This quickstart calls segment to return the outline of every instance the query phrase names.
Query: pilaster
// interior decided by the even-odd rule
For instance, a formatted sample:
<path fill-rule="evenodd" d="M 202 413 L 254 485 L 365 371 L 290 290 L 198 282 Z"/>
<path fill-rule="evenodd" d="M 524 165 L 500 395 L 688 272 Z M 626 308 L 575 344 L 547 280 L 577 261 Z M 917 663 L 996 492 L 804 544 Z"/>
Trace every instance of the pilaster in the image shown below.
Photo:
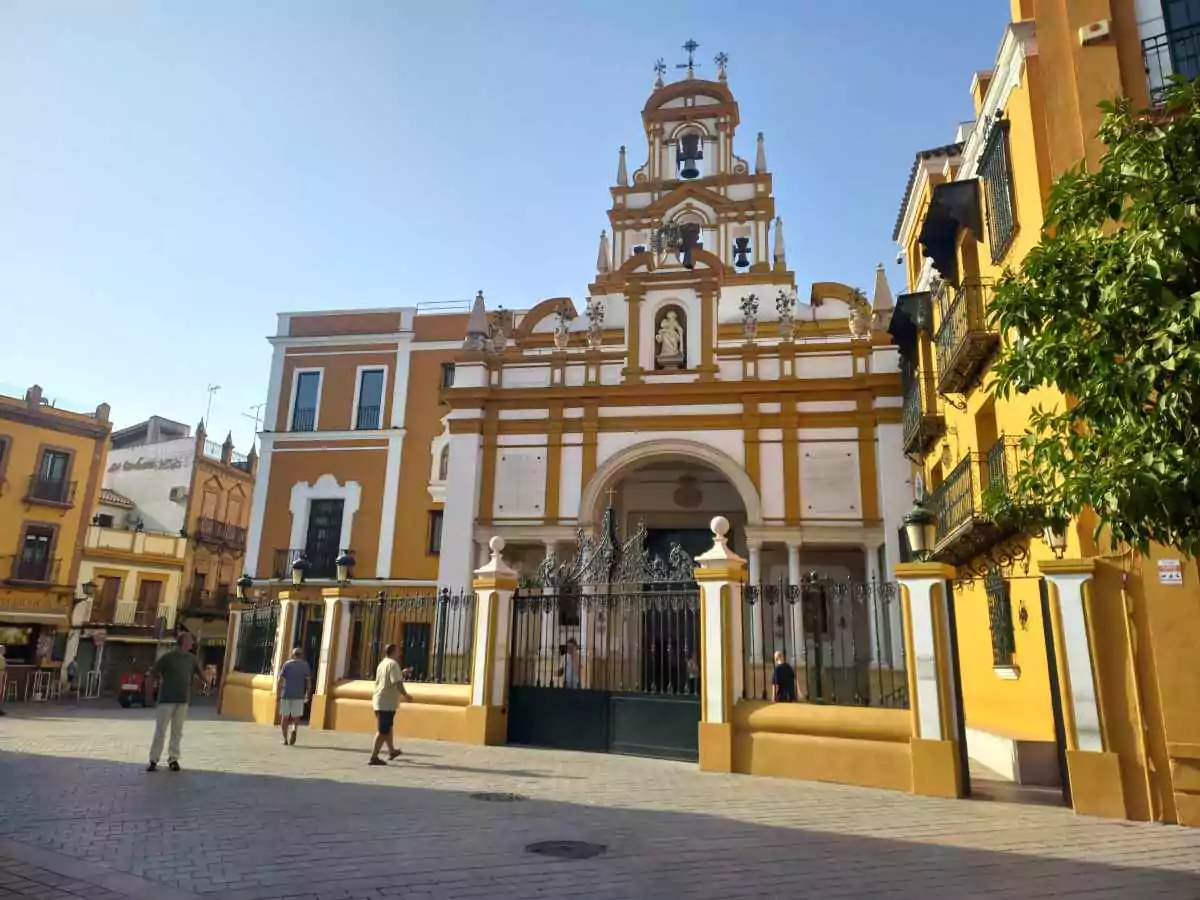
<path fill-rule="evenodd" d="M 470 742 L 480 744 L 504 744 L 507 738 L 507 716 L 509 648 L 512 614 L 512 599 L 517 586 L 517 573 L 506 565 L 501 555 L 505 544 L 503 537 L 495 536 L 490 541 L 491 557 L 488 563 L 476 570 L 473 586 L 477 599 L 470 701 L 467 711 L 467 725 Z"/>

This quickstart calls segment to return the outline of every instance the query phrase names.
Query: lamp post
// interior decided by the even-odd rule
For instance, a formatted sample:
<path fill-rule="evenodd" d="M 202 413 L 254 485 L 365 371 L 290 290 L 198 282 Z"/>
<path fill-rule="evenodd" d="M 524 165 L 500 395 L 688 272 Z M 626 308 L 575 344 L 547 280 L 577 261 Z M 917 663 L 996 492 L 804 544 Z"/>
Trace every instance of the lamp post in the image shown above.
<path fill-rule="evenodd" d="M 311 568 L 311 564 L 305 555 L 299 555 L 293 562 L 291 567 L 292 579 L 292 585 L 297 588 L 301 587 L 305 580 L 307 572 Z"/>
<path fill-rule="evenodd" d="M 351 550 L 344 549 L 341 554 L 335 561 L 336 571 L 336 578 L 339 585 L 348 585 L 350 581 L 350 573 L 355 563 L 355 559 Z"/>
<path fill-rule="evenodd" d="M 1046 525 L 1043 532 L 1043 538 L 1053 553 L 1056 559 L 1063 559 L 1067 548 L 1067 529 L 1065 524 L 1052 522 Z"/>
<path fill-rule="evenodd" d="M 253 579 L 246 573 L 244 573 L 235 583 L 236 597 L 239 602 L 246 602 L 248 598 L 248 593 L 253 584 Z"/>
<path fill-rule="evenodd" d="M 936 521 L 936 516 L 924 504 L 923 500 L 918 498 L 911 509 L 904 517 L 903 522 L 910 549 L 914 557 L 919 561 L 927 561 L 930 554 L 928 546 L 928 527 Z"/>

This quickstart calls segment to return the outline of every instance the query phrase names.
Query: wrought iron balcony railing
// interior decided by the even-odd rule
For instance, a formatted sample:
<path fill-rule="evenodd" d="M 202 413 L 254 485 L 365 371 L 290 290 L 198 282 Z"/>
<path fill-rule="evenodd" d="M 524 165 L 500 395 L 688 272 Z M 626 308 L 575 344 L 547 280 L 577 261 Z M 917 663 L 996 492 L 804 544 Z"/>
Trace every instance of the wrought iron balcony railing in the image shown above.
<path fill-rule="evenodd" d="M 964 393 L 972 386 L 979 371 L 999 345 L 999 333 L 991 328 L 986 318 L 986 299 L 990 286 L 980 281 L 964 281 L 951 298 L 945 285 L 937 299 L 940 321 L 935 340 L 938 374 L 937 393 Z"/>
<path fill-rule="evenodd" d="M 304 556 L 310 563 L 305 575 L 306 579 L 333 579 L 336 574 L 336 560 L 340 553 L 337 549 L 327 550 L 299 548 L 277 548 L 275 551 L 272 578 L 290 580 L 293 562 L 300 556 Z"/>
<path fill-rule="evenodd" d="M 1189 79 L 1196 78 L 1200 73 L 1200 22 L 1142 40 L 1142 52 L 1152 103 L 1162 103 L 1164 90 L 1169 84 L 1170 75 L 1181 75 Z"/>
<path fill-rule="evenodd" d="M 215 589 L 193 588 L 188 595 L 186 605 L 188 611 L 196 614 L 205 613 L 214 613 L 227 611 L 231 597 L 229 587 L 225 585 L 220 585 Z"/>
<path fill-rule="evenodd" d="M 985 494 L 996 491 L 1012 492 L 1019 446 L 1017 438 L 1001 436 L 986 454 L 972 453 L 963 458 L 932 493 L 931 504 L 936 517 L 933 553 L 935 559 L 959 565 L 982 553 L 1016 531 L 1012 523 L 994 520 L 985 510 Z"/>
<path fill-rule="evenodd" d="M 200 517 L 197 521 L 195 536 L 198 540 L 208 543 L 220 544 L 235 549 L 241 549 L 245 547 L 246 537 L 246 529 L 229 523 L 225 523 L 209 517 Z"/>
<path fill-rule="evenodd" d="M 381 407 L 377 405 L 373 406 L 358 406 L 356 413 L 356 421 L 355 428 L 361 430 L 371 430 L 380 428 L 380 417 Z"/>
<path fill-rule="evenodd" d="M 939 407 L 933 377 L 926 375 L 917 375 L 905 390 L 903 412 L 903 433 L 905 453 L 924 453 L 945 430 L 945 419 Z"/>
<path fill-rule="evenodd" d="M 16 583 L 37 584 L 56 584 L 61 560 L 57 558 L 41 557 L 23 557 L 15 554 L 12 559 L 8 581 Z"/>
<path fill-rule="evenodd" d="M 291 431 L 296 432 L 306 432 L 315 430 L 315 426 L 316 408 L 298 408 L 294 409 L 291 427 Z"/>
<path fill-rule="evenodd" d="M 72 481 L 53 479 L 47 479 L 35 474 L 30 476 L 25 497 L 25 502 L 34 502 L 68 507 L 73 506 L 77 483 Z"/>

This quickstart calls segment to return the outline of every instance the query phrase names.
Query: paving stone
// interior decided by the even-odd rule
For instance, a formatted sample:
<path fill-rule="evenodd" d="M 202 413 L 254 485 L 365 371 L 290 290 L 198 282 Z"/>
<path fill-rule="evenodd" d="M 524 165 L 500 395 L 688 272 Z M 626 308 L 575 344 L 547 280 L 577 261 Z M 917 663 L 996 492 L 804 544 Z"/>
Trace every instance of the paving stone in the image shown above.
<path fill-rule="evenodd" d="M 365 766 L 368 735 L 303 731 L 297 747 L 281 747 L 275 729 L 217 719 L 209 709 L 195 709 L 184 733 L 183 773 L 142 771 L 154 713 L 84 705 L 71 709 L 12 710 L 0 741 L 0 897 L 86 897 L 90 900 L 269 900 L 352 900 L 574 897 L 609 900 L 671 896 L 706 898 L 1038 897 L 1043 896 L 1200 898 L 1200 830 L 1089 819 L 1060 808 L 925 798 L 845 786 L 699 773 L 694 765 L 626 757 L 405 741 L 405 757 L 384 769 Z M 547 859 L 525 853 L 525 845 L 544 840 L 577 840 L 608 845 L 606 854 L 586 861 Z M 481 803 L 469 796 L 482 791 L 519 793 L 529 799 L 513 804 Z"/>

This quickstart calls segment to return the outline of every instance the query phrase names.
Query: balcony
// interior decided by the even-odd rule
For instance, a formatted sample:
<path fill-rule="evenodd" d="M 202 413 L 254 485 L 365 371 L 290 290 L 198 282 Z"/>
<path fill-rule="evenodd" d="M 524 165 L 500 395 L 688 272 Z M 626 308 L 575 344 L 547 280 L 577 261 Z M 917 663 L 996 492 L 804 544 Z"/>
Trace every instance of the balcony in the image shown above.
<path fill-rule="evenodd" d="M 306 579 L 333 579 L 336 574 L 336 560 L 340 554 L 338 550 L 323 550 L 299 548 L 276 548 L 274 555 L 274 563 L 272 571 L 272 578 L 290 580 L 292 563 L 300 556 L 304 556 L 308 561 L 310 566 L 306 573 Z"/>
<path fill-rule="evenodd" d="M 159 603 L 153 606 L 130 600 L 107 601 L 98 597 L 93 599 L 88 621 L 89 626 L 114 626 L 126 628 L 147 630 L 155 628 L 161 617 L 165 629 L 175 628 L 176 611 L 173 605 Z"/>
<path fill-rule="evenodd" d="M 244 549 L 246 541 L 246 529 L 208 517 L 200 517 L 197 522 L 194 534 L 195 540 L 206 543 L 216 544 L 235 549 Z"/>
<path fill-rule="evenodd" d="M 986 454 L 973 453 L 962 459 L 931 495 L 931 504 L 936 517 L 933 559 L 957 566 L 965 563 L 1016 533 L 1017 529 L 1012 522 L 994 520 L 985 513 L 985 493 L 997 491 L 1012 492 L 1018 449 L 1017 439 L 1001 436 Z"/>
<path fill-rule="evenodd" d="M 185 604 L 185 611 L 187 615 L 209 618 L 223 617 L 228 611 L 231 599 L 229 585 L 220 585 L 212 591 L 201 588 L 195 588 L 188 594 Z"/>
<path fill-rule="evenodd" d="M 905 453 L 924 453 L 945 430 L 946 426 L 945 419 L 939 408 L 933 377 L 925 375 L 918 375 L 905 390 L 903 410 L 903 436 Z"/>
<path fill-rule="evenodd" d="M 950 289 L 944 285 L 937 299 L 940 321 L 935 340 L 938 373 L 937 393 L 966 393 L 973 384 L 980 370 L 999 345 L 999 333 L 990 327 L 986 319 L 985 300 L 991 286 L 978 281 L 966 281 L 955 291 L 953 301 L 949 298 Z"/>
<path fill-rule="evenodd" d="M 1170 83 L 1170 76 L 1178 74 L 1190 79 L 1200 76 L 1200 24 L 1193 24 L 1142 40 L 1142 54 L 1152 102 L 1157 105 L 1163 101 L 1164 90 Z"/>
<path fill-rule="evenodd" d="M 73 481 L 45 479 L 35 473 L 29 477 L 28 485 L 24 500 L 28 503 L 37 503 L 68 508 L 73 507 L 77 483 Z"/>
<path fill-rule="evenodd" d="M 309 432 L 315 430 L 316 408 L 298 407 L 294 409 L 291 426 L 291 432 Z"/>
<path fill-rule="evenodd" d="M 359 430 L 374 430 L 380 427 L 381 415 L 381 407 L 377 405 L 373 406 L 358 406 L 355 419 L 355 428 Z"/>
<path fill-rule="evenodd" d="M 57 583 L 61 560 L 57 558 L 22 557 L 18 555 L 12 557 L 10 572 L 6 582 L 11 584 L 32 585 L 49 585 Z"/>

